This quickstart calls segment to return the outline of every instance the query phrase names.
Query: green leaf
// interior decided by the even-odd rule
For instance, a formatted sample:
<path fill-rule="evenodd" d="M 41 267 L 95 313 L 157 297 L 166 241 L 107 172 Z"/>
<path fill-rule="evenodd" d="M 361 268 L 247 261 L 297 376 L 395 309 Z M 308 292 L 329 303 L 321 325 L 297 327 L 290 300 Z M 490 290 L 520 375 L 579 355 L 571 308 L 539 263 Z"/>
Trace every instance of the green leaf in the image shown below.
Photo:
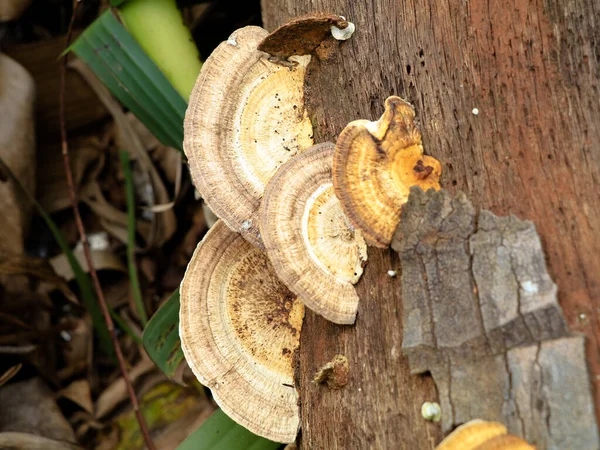
<path fill-rule="evenodd" d="M 63 253 L 65 254 L 73 272 L 80 291 L 85 308 L 91 317 L 93 326 L 98 336 L 101 347 L 107 355 L 114 355 L 114 350 L 107 326 L 100 308 L 89 277 L 83 269 L 74 255 L 63 234 L 55 223 L 42 207 L 32 194 L 25 188 L 4 161 L 0 157 L 0 166 L 4 174 L 13 181 L 25 196 L 34 206 L 45 222 Z"/>
<path fill-rule="evenodd" d="M 111 6 L 115 7 L 119 6 L 125 2 L 127 0 L 110 0 L 110 2 Z"/>
<path fill-rule="evenodd" d="M 201 425 L 201 427 L 189 436 L 183 443 L 178 446 L 177 450 L 275 450 L 282 445 L 255 435 L 235 422 L 219 409 L 213 413 L 209 419 Z"/>
<path fill-rule="evenodd" d="M 175 0 L 129 0 L 119 8 L 119 17 L 127 30 L 150 58 L 156 64 L 173 86 L 185 100 L 189 98 L 201 68 L 199 53 L 190 31 L 186 25 Z"/>
<path fill-rule="evenodd" d="M 187 103 L 173 87 L 160 70 L 144 52 L 139 45 L 109 10 L 104 13 L 91 25 L 80 36 L 71 47 L 72 51 L 89 66 L 95 74 L 121 103 L 131 110 L 142 123 L 164 144 L 181 150 L 183 139 L 183 123 Z"/>
<path fill-rule="evenodd" d="M 148 320 L 144 305 L 138 277 L 135 255 L 136 221 L 135 210 L 135 201 L 134 184 L 132 172 L 128 153 L 125 151 L 120 151 L 120 159 L 124 174 L 127 208 L 127 228 L 128 232 L 127 247 L 128 268 L 134 300 L 139 317 L 143 327 L 147 324 Z"/>
<path fill-rule="evenodd" d="M 143 335 L 143 344 L 146 351 L 150 357 L 154 362 L 169 378 L 173 378 L 177 369 L 184 359 L 184 357 L 179 336 L 179 316 L 180 302 L 179 289 L 177 289 L 159 309 L 155 313 L 150 320 L 144 330 Z"/>

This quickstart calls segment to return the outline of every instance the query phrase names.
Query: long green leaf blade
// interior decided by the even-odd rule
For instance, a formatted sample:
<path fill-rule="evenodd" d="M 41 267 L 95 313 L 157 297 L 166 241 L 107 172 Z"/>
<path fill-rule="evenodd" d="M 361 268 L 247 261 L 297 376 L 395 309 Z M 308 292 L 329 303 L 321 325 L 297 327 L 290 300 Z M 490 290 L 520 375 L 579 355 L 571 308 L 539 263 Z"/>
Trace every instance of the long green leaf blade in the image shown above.
<path fill-rule="evenodd" d="M 71 47 L 72 51 L 85 62 L 118 100 L 136 115 L 141 122 L 164 144 L 181 150 L 183 139 L 183 121 L 187 104 L 180 94 L 175 90 L 160 70 L 144 52 L 139 45 L 119 22 L 111 11 L 107 11 L 85 30 Z"/>
<path fill-rule="evenodd" d="M 138 277 L 135 255 L 136 220 L 135 211 L 135 203 L 134 182 L 128 153 L 122 150 L 119 154 L 124 175 L 127 207 L 127 229 L 128 233 L 127 248 L 128 269 L 133 296 L 137 311 L 141 322 L 144 327 L 147 324 L 148 320 L 144 305 Z"/>
<path fill-rule="evenodd" d="M 143 344 L 146 351 L 150 357 L 154 362 L 168 377 L 173 378 L 177 369 L 184 359 L 184 357 L 179 336 L 179 316 L 180 302 L 179 289 L 177 289 L 155 313 L 149 321 L 143 332 Z"/>
<path fill-rule="evenodd" d="M 176 450 L 275 450 L 282 445 L 255 435 L 235 422 L 219 409 L 213 413 L 211 417 L 205 422 L 180 445 Z"/>

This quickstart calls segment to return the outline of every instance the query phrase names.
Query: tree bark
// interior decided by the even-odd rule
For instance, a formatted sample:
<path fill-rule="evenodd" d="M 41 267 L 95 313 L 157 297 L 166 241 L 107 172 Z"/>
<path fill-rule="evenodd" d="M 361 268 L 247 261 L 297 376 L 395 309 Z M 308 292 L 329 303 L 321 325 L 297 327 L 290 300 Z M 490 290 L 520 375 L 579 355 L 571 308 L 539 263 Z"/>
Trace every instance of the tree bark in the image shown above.
<path fill-rule="evenodd" d="M 353 38 L 340 44 L 327 61 L 313 58 L 306 83 L 306 99 L 318 142 L 333 141 L 350 120 L 379 118 L 385 98 L 395 93 L 415 105 L 426 152 L 443 163 L 442 186 L 454 193 L 464 191 L 475 206 L 502 215 L 512 214 L 535 223 L 546 253 L 549 273 L 558 286 L 558 297 L 571 330 L 587 336 L 586 357 L 595 389 L 596 413 L 600 399 L 600 325 L 598 315 L 600 304 L 600 182 L 600 52 L 600 9 L 595 0 L 422 0 L 357 2 L 349 0 L 262 0 L 264 26 L 270 31 L 291 18 L 315 11 L 342 14 L 357 26 Z M 421 402 L 435 400 L 435 386 L 427 376 L 410 376 L 407 361 L 401 353 L 402 315 L 399 279 L 386 275 L 391 268 L 400 273 L 397 254 L 369 248 L 369 262 L 358 289 L 361 300 L 357 322 L 353 327 L 335 326 L 307 311 L 301 342 L 299 376 L 302 407 L 302 447 L 315 449 L 380 448 L 430 448 L 441 438 L 439 427 L 424 421 L 420 415 Z M 333 391 L 310 384 L 315 371 L 339 352 L 349 359 L 350 381 L 344 389 Z"/>

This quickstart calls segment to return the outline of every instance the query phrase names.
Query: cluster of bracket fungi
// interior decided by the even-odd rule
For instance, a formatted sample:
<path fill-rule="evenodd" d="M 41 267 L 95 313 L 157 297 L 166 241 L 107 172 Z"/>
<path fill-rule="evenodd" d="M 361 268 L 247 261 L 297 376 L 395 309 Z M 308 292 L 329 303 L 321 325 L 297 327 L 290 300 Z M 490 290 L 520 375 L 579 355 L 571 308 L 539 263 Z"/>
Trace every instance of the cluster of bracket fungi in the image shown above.
<path fill-rule="evenodd" d="M 377 121 L 360 120 L 349 123 L 335 143 L 314 143 L 312 125 L 304 104 L 304 82 L 307 66 L 323 41 L 349 38 L 355 27 L 341 16 L 321 15 L 295 20 L 270 33 L 253 25 L 238 30 L 216 48 L 204 64 L 193 90 L 186 115 L 184 147 L 194 184 L 209 207 L 220 219 L 200 242 L 190 262 L 181 286 L 180 335 L 185 358 L 199 381 L 210 388 L 217 403 L 233 419 L 256 434 L 278 442 L 294 442 L 300 425 L 298 394 L 294 384 L 293 355 L 299 345 L 305 306 L 336 324 L 354 324 L 359 300 L 354 285 L 360 278 L 367 259 L 367 245 L 389 247 L 412 186 L 438 190 L 442 165 L 424 153 L 413 107 L 397 96 L 388 97 L 382 117 Z"/>

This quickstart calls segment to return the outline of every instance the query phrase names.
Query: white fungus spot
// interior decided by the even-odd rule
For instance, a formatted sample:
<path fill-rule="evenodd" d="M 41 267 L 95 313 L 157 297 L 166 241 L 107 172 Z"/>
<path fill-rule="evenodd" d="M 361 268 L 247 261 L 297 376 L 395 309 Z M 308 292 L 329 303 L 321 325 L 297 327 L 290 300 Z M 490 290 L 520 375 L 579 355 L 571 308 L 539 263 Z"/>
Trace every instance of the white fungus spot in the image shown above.
<path fill-rule="evenodd" d="M 388 270 L 387 274 L 388 274 L 389 277 L 394 278 L 396 276 L 396 272 L 393 270 Z"/>
<path fill-rule="evenodd" d="M 346 28 L 342 29 L 339 28 L 334 26 L 331 26 L 331 32 L 333 37 L 337 40 L 346 40 L 350 38 L 353 34 L 355 30 L 355 26 L 352 22 L 348 22 L 348 26 Z M 342 15 L 341 17 L 345 20 Z"/>
<path fill-rule="evenodd" d="M 227 41 L 227 44 L 232 45 L 232 46 L 236 47 L 238 46 L 237 42 L 235 38 L 235 36 L 231 35 Z"/>
<path fill-rule="evenodd" d="M 435 402 L 424 402 L 421 409 L 422 416 L 427 420 L 431 421 L 436 422 L 440 421 L 442 412 L 439 404 Z"/>
<path fill-rule="evenodd" d="M 63 329 L 60 333 L 61 338 L 66 342 L 70 342 L 72 339 L 71 335 L 68 331 L 64 330 Z"/>
<path fill-rule="evenodd" d="M 539 290 L 538 285 L 535 283 L 531 281 L 526 281 L 521 284 L 522 289 L 525 293 L 530 295 L 537 294 Z"/>
<path fill-rule="evenodd" d="M 479 114 L 479 109 L 477 108 L 473 108 L 472 110 L 472 114 L 476 116 Z"/>
<path fill-rule="evenodd" d="M 241 231 L 247 231 L 250 227 L 252 222 L 250 221 L 252 220 L 245 220 L 242 224 Z"/>
<path fill-rule="evenodd" d="M 582 321 L 583 320 L 586 318 L 586 314 L 582 313 L 579 315 L 579 317 Z"/>

